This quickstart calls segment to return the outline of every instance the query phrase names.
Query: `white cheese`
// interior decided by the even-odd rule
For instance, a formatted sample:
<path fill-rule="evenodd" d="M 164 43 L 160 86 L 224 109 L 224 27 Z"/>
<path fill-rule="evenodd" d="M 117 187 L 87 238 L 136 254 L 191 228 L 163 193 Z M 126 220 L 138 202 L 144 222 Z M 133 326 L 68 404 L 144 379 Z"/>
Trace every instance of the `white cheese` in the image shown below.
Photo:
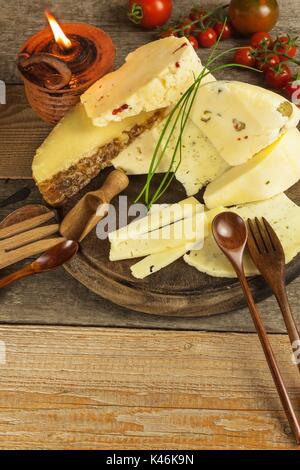
<path fill-rule="evenodd" d="M 203 69 L 201 62 L 189 41 L 185 38 L 170 37 L 149 43 L 135 50 L 127 56 L 125 64 L 117 70 L 104 76 L 82 95 L 81 101 L 84 105 L 88 115 L 96 126 L 105 126 L 112 121 L 120 121 L 127 117 L 137 115 L 144 111 L 148 112 L 167 107 L 177 102 L 185 91 L 192 85 L 195 79 Z M 213 80 L 211 76 L 205 78 L 205 81 Z"/>
<path fill-rule="evenodd" d="M 268 200 L 230 208 L 229 210 L 238 214 L 246 221 L 248 218 L 265 217 L 276 232 L 284 248 L 287 264 L 300 252 L 300 208 L 295 204 L 284 194 L 280 194 Z M 184 260 L 191 266 L 195 267 L 199 271 L 215 277 L 222 277 L 235 278 L 236 275 L 230 263 L 221 251 L 214 240 L 212 233 L 205 239 L 203 248 L 200 250 L 194 250 L 184 256 Z M 250 257 L 246 251 L 244 262 L 246 276 L 250 276 L 259 274 Z"/>
<path fill-rule="evenodd" d="M 285 191 L 296 183 L 300 178 L 300 133 L 296 127 L 290 130 L 276 142 L 262 151 L 247 162 L 239 166 L 233 167 L 221 176 L 208 185 L 204 195 L 204 200 L 207 207 L 210 208 L 216 207 L 221 204 L 225 206 L 230 206 L 268 199 L 280 193 Z"/>
<path fill-rule="evenodd" d="M 294 105 L 281 96 L 268 90 L 250 84 L 232 81 L 218 81 L 205 84 L 199 88 L 190 116 L 193 121 L 203 132 L 213 144 L 218 152 L 227 163 L 232 166 L 239 165 L 250 159 L 256 154 L 277 140 L 279 136 L 286 132 L 288 128 L 296 127 L 300 119 L 300 110 Z"/>

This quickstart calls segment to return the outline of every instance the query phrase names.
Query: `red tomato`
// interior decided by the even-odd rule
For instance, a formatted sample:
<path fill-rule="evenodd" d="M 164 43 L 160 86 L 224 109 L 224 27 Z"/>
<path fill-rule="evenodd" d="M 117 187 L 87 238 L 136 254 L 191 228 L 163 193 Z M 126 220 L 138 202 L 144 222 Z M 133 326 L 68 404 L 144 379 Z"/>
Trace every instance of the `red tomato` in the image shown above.
<path fill-rule="evenodd" d="M 234 58 L 236 63 L 242 65 L 250 67 L 254 67 L 256 62 L 255 55 L 255 51 L 250 47 L 245 47 L 236 51 L 235 54 Z"/>
<path fill-rule="evenodd" d="M 281 61 L 288 61 L 289 59 L 290 58 L 294 58 L 296 54 L 297 50 L 296 39 L 293 39 L 288 36 L 282 36 L 277 39 L 274 45 L 274 50 L 279 56 Z"/>
<path fill-rule="evenodd" d="M 190 15 L 190 19 L 193 21 L 200 20 L 202 20 L 200 19 L 207 15 L 207 11 L 203 9 L 192 8 Z M 205 20 L 204 21 L 205 23 Z"/>
<path fill-rule="evenodd" d="M 188 36 L 189 35 L 193 32 L 195 28 L 195 24 L 191 24 L 192 22 L 193 21 L 189 18 L 185 18 L 182 23 L 178 26 L 178 30 L 179 28 L 181 29 L 184 36 Z"/>
<path fill-rule="evenodd" d="M 129 0 L 129 11 L 128 15 L 131 21 L 140 26 L 147 29 L 153 29 L 161 26 L 165 24 L 169 19 L 171 15 L 172 11 L 173 4 L 172 0 Z"/>
<path fill-rule="evenodd" d="M 272 39 L 269 33 L 265 32 L 258 32 L 254 34 L 253 34 L 251 38 L 250 45 L 255 49 L 267 49 L 271 47 L 272 45 Z"/>
<path fill-rule="evenodd" d="M 221 35 L 221 41 L 226 40 L 232 37 L 233 33 L 233 29 L 230 23 L 218 22 L 217 22 L 214 27 L 214 29 L 218 37 Z"/>
<path fill-rule="evenodd" d="M 190 42 L 194 48 L 194 49 L 198 49 L 199 47 L 199 45 L 197 39 L 193 36 L 189 36 L 188 38 Z"/>
<path fill-rule="evenodd" d="M 266 72 L 268 68 L 273 68 L 279 64 L 280 63 L 280 59 L 277 55 L 270 52 L 270 53 L 265 55 L 259 56 L 257 57 L 255 65 L 257 69 L 262 70 L 260 71 Z"/>
<path fill-rule="evenodd" d="M 199 45 L 206 48 L 210 48 L 211 47 L 216 43 L 217 39 L 217 35 L 213 28 L 208 28 L 203 31 L 199 32 L 197 37 Z"/>
<path fill-rule="evenodd" d="M 281 90 L 285 88 L 287 86 L 291 79 L 292 75 L 290 68 L 285 64 L 280 63 L 282 64 L 273 68 L 268 68 L 265 74 L 265 79 L 268 86 L 275 89 Z"/>

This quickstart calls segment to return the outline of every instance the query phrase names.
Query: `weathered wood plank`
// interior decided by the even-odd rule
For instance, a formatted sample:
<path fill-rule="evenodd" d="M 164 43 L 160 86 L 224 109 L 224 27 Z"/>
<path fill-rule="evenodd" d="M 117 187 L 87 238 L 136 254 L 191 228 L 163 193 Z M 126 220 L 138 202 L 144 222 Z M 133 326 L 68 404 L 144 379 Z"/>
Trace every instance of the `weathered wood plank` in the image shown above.
<path fill-rule="evenodd" d="M 228 449 L 232 448 L 291 449 L 295 448 L 291 435 L 256 335 L 227 334 L 149 331 L 58 328 L 0 327 L 0 340 L 6 343 L 6 365 L 0 365 L 0 448 L 10 449 L 14 448 L 105 449 Z M 273 342 L 296 408 L 300 412 L 300 397 L 297 371 L 291 363 L 287 337 L 276 335 Z"/>
<path fill-rule="evenodd" d="M 127 3 L 122 0 L 113 0 L 109 2 L 102 0 L 90 0 L 84 3 L 84 8 L 81 3 L 70 0 L 48 0 L 47 5 L 62 22 L 87 22 L 104 29 L 111 35 L 117 47 L 117 66 L 122 63 L 126 54 L 131 50 L 155 38 L 154 32 L 146 32 L 137 28 L 130 23 L 126 15 L 126 7 Z M 38 0 L 27 2 L 19 0 L 7 3 L 6 0 L 0 0 L 1 15 L 0 20 L 0 44 L 4 46 L 0 54 L 0 78 L 8 83 L 20 83 L 20 78 L 15 63 L 17 52 L 24 40 L 44 27 L 46 23 L 43 14 L 44 4 Z M 281 17 L 275 32 L 288 32 L 293 35 L 297 35 L 299 31 L 297 20 L 300 14 L 300 3 L 296 0 L 285 0 L 281 5 Z M 175 6 L 173 18 L 177 18 L 183 14 L 188 14 L 192 3 L 188 0 L 174 1 Z M 224 0 L 216 0 L 212 2 L 201 2 L 201 6 L 224 5 Z M 222 49 L 229 48 L 233 44 L 229 41 L 221 45 Z M 201 57 L 207 57 L 208 51 L 201 51 Z"/>

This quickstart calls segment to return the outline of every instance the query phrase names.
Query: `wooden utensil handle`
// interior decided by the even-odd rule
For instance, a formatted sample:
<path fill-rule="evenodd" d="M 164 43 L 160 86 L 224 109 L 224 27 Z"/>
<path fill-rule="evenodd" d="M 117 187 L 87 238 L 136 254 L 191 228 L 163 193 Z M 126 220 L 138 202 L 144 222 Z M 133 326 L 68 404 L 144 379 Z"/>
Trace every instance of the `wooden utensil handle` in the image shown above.
<path fill-rule="evenodd" d="M 116 196 L 126 189 L 129 183 L 129 180 L 127 176 L 123 171 L 119 170 L 114 170 L 109 174 L 100 190 L 97 192 L 98 196 L 102 199 L 103 203 L 109 203 Z"/>
<path fill-rule="evenodd" d="M 285 324 L 287 329 L 292 347 L 296 341 L 299 345 L 300 337 L 299 332 L 293 315 L 290 306 L 285 285 L 284 284 L 277 287 L 274 291 L 277 300 L 281 310 Z M 299 373 L 300 371 L 300 364 L 298 364 Z"/>
<path fill-rule="evenodd" d="M 14 282 L 15 281 L 31 275 L 35 273 L 34 272 L 32 265 L 30 264 L 12 274 L 8 275 L 0 280 L 0 288 L 2 288 Z"/>
<path fill-rule="evenodd" d="M 257 309 L 244 273 L 240 271 L 239 276 L 240 280 L 249 308 L 257 332 L 268 364 L 282 404 L 289 422 L 291 428 L 295 437 L 297 444 L 300 444 L 300 426 L 296 416 L 284 383 L 271 345 L 264 326 Z"/>

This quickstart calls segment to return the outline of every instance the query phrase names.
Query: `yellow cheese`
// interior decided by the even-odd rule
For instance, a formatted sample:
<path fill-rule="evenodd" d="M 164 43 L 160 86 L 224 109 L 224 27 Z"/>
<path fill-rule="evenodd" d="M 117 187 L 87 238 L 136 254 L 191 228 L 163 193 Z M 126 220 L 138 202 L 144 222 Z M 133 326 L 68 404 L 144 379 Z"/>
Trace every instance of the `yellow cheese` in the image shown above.
<path fill-rule="evenodd" d="M 125 64 L 117 70 L 104 76 L 82 95 L 81 100 L 89 117 L 93 120 L 94 125 L 101 126 L 106 126 L 108 122 L 120 121 L 127 117 L 167 107 L 176 103 L 193 82 L 203 69 L 201 62 L 187 38 L 177 38 L 173 36 L 156 41 L 151 42 L 135 50 L 127 56 Z M 206 77 L 206 81 L 212 79 L 212 77 Z"/>
<path fill-rule="evenodd" d="M 295 128 L 290 130 L 276 142 L 262 151 L 244 164 L 239 166 L 233 167 L 226 172 L 207 186 L 204 196 L 205 203 L 209 209 L 221 205 L 228 206 L 268 199 L 280 193 L 285 191 L 296 183 L 300 178 L 300 132 Z"/>
<path fill-rule="evenodd" d="M 271 199 L 263 201 L 230 208 L 229 210 L 238 214 L 246 221 L 248 218 L 265 217 L 269 222 L 276 232 L 284 248 L 287 264 L 300 252 L 300 208 L 295 204 L 284 194 L 280 194 Z M 222 277 L 235 278 L 236 275 L 230 263 L 215 242 L 212 233 L 206 238 L 202 249 L 192 251 L 184 256 L 184 260 L 191 266 L 202 272 L 215 277 Z M 246 254 L 244 264 L 246 276 L 250 276 L 258 274 L 257 268 L 254 265 L 247 252 Z"/>

